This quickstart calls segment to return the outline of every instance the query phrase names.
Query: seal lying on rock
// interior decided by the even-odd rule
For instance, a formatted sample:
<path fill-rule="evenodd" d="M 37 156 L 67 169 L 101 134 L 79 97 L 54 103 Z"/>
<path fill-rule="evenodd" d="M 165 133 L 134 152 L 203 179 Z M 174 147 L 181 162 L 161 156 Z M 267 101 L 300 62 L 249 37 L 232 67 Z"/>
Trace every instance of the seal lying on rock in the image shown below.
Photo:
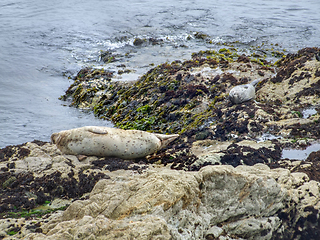
<path fill-rule="evenodd" d="M 84 127 L 67 130 L 52 134 L 51 139 L 52 143 L 56 144 L 63 154 L 95 156 L 110 157 L 118 157 L 124 159 L 133 159 L 147 156 L 166 146 L 178 137 L 178 134 L 170 135 L 159 134 L 136 130 L 125 130 L 106 127 L 88 126 Z"/>
<path fill-rule="evenodd" d="M 255 80 L 250 83 L 236 86 L 230 90 L 229 94 L 229 98 L 232 103 L 237 104 L 247 101 L 248 101 L 255 98 L 255 86 L 261 81 L 258 79 L 256 80 Z"/>

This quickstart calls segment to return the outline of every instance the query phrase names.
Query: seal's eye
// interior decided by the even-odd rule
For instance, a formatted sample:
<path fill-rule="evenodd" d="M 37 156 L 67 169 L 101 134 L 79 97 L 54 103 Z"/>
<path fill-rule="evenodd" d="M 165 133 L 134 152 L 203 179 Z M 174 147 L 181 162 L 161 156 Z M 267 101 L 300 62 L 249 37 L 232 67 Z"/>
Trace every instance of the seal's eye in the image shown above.
<path fill-rule="evenodd" d="M 245 89 L 248 89 L 248 86 L 244 86 Z"/>

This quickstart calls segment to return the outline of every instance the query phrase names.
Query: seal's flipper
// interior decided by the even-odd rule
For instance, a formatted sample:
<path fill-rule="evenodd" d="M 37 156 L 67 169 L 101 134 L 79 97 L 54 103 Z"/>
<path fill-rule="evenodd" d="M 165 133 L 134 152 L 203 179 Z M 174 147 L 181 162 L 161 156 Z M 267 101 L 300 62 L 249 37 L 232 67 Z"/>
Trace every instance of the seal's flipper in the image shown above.
<path fill-rule="evenodd" d="M 86 130 L 92 133 L 97 134 L 108 134 L 108 131 L 104 128 L 97 127 L 91 126 L 93 127 L 88 126 L 90 127 L 86 127 Z"/>
<path fill-rule="evenodd" d="M 161 148 L 165 147 L 166 146 L 171 142 L 175 140 L 175 139 L 179 137 L 179 134 L 166 135 L 164 134 L 158 134 L 154 133 L 154 134 L 161 142 Z"/>

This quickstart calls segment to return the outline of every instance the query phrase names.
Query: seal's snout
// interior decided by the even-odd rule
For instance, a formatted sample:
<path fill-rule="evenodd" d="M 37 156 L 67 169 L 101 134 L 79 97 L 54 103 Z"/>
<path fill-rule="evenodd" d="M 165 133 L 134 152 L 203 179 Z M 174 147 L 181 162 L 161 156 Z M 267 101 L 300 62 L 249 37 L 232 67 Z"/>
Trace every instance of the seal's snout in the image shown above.
<path fill-rule="evenodd" d="M 240 102 L 239 99 L 240 98 L 238 93 L 232 93 L 234 94 L 229 94 L 229 98 L 231 102 L 235 104 Z"/>

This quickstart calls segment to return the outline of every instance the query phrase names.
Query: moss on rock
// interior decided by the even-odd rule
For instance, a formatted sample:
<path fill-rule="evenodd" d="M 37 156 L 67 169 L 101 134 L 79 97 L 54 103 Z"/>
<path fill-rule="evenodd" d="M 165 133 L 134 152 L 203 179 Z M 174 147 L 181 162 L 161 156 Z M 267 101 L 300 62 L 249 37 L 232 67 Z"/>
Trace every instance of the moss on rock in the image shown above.
<path fill-rule="evenodd" d="M 206 140 L 231 141 L 235 143 L 245 139 L 250 139 L 254 140 L 266 133 L 293 139 L 306 138 L 318 139 L 319 110 L 309 117 L 305 118 L 302 113 L 305 108 L 314 106 L 319 109 L 319 86 L 320 76 L 319 69 L 320 63 L 315 57 L 320 52 L 319 48 L 308 48 L 300 50 L 297 54 L 289 54 L 278 62 L 278 68 L 256 53 L 250 55 L 240 54 L 233 48 L 223 48 L 217 51 L 213 50 L 202 51 L 192 54 L 192 59 L 182 62 L 178 60 L 171 63 L 164 63 L 151 69 L 136 81 L 130 82 L 111 81 L 112 74 L 107 71 L 87 68 L 80 71 L 71 87 L 67 91 L 63 99 L 71 98 L 72 105 L 81 108 L 91 109 L 97 117 L 110 120 L 118 127 L 124 129 L 136 129 L 164 133 L 179 133 L 181 137 L 165 149 L 159 151 L 156 155 L 144 160 L 147 163 L 161 162 L 163 164 L 173 163 L 171 167 L 176 169 L 197 170 L 216 161 L 203 161 L 198 167 L 193 167 L 197 157 L 189 150 L 194 142 L 200 140 Z M 241 154 L 246 148 L 237 148 L 237 156 L 231 150 L 226 151 L 220 163 L 233 165 L 246 164 L 252 165 L 258 162 L 272 162 L 281 157 L 282 144 L 278 143 L 278 151 L 268 153 L 271 157 L 263 157 L 255 155 L 253 149 L 249 155 Z M 257 79 L 261 80 L 256 89 L 256 101 L 250 101 L 236 105 L 232 104 L 228 99 L 228 94 L 231 88 L 240 84 L 245 84 Z"/>
<path fill-rule="evenodd" d="M 74 83 L 68 90 L 62 99 L 72 98 L 72 106 L 93 109 L 96 116 L 113 121 L 117 127 L 124 129 L 135 129 L 165 133 L 182 133 L 189 130 L 208 126 L 219 121 L 221 109 L 226 107 L 227 103 L 226 98 L 230 87 L 252 80 L 249 75 L 248 69 L 262 68 L 257 64 L 251 62 L 250 58 L 246 59 L 246 66 L 239 62 L 245 57 L 238 55 L 236 50 L 224 48 L 219 51 L 201 51 L 192 55 L 192 59 L 184 62 L 176 61 L 170 64 L 164 63 L 150 70 L 137 81 L 130 84 L 119 82 L 104 81 L 99 71 L 91 69 L 85 69 L 79 72 Z M 272 73 L 272 69 L 265 68 L 259 71 Z M 235 69 L 240 72 L 239 77 L 232 73 Z"/>

